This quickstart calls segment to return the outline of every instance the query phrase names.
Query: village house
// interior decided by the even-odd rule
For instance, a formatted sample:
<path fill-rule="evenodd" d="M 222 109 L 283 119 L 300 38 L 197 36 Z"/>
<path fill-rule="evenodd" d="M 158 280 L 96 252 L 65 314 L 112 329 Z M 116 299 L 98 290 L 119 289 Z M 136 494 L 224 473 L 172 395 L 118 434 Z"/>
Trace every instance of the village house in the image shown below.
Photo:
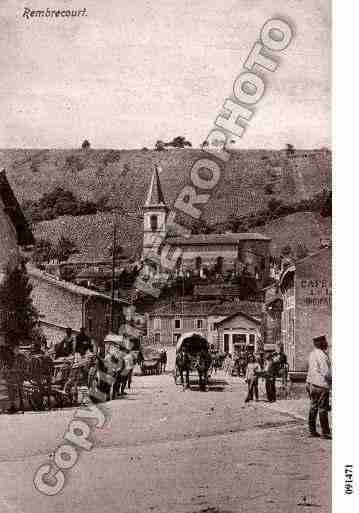
<path fill-rule="evenodd" d="M 322 335 L 326 336 L 330 349 L 331 343 L 331 248 L 324 248 L 290 265 L 284 269 L 279 282 L 279 289 L 282 299 L 281 330 L 281 340 L 288 358 L 289 368 L 292 372 L 304 373 L 307 368 L 307 360 L 312 347 L 313 338 Z"/>
<path fill-rule="evenodd" d="M 105 336 L 111 331 L 117 333 L 124 321 L 123 307 L 129 306 L 125 300 L 119 299 L 114 299 L 114 324 L 111 330 L 111 297 L 57 278 L 32 266 L 28 265 L 28 272 L 33 289 L 32 294 L 33 303 L 40 315 L 40 324 L 49 346 L 53 346 L 64 337 L 66 328 L 70 326 L 76 334 L 83 326 L 88 335 L 98 343 L 103 342 Z"/>
<path fill-rule="evenodd" d="M 1 241 L 0 246 L 0 285 L 10 267 L 14 267 L 19 261 L 19 247 L 26 246 L 34 244 L 34 238 L 17 200 L 8 181 L 4 169 L 0 173 L 0 237 Z"/>
<path fill-rule="evenodd" d="M 20 257 L 20 247 L 25 247 L 34 244 L 34 238 L 17 200 L 8 181 L 4 169 L 0 173 L 0 288 L 6 278 L 8 272 L 12 270 L 19 263 Z M 7 400 L 8 397 L 6 384 L 0 372 L 0 400 Z M 4 345 L 4 336 L 0 331 L 0 345 Z M 6 313 L 0 309 L 0 317 Z"/>
<path fill-rule="evenodd" d="M 199 301 L 179 300 L 170 302 L 159 308 L 154 310 L 147 314 L 147 335 L 154 344 L 159 345 L 175 345 L 181 335 L 192 332 L 199 333 L 208 340 L 209 344 L 214 346 L 218 349 L 224 349 L 224 345 L 218 337 L 218 332 L 217 327 L 220 322 L 241 310 L 251 318 L 246 320 L 248 329 L 242 330 L 244 324 L 237 326 L 239 331 L 234 330 L 233 333 L 248 336 L 248 343 L 253 340 L 249 335 L 255 334 L 257 339 L 258 326 L 257 325 L 257 318 L 251 317 L 259 314 L 261 310 L 261 304 L 247 301 L 240 302 L 215 300 L 209 301 Z M 256 331 L 252 331 L 254 322 Z"/>

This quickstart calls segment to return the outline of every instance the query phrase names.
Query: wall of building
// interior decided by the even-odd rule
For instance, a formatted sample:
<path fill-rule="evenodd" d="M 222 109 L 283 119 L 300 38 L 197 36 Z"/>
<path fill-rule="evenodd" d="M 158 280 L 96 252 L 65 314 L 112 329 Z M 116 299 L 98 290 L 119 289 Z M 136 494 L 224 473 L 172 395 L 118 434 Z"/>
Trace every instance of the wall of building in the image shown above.
<path fill-rule="evenodd" d="M 90 297 L 90 300 L 85 302 L 85 327 L 88 334 L 92 338 L 101 343 L 109 332 L 111 331 L 111 302 L 100 297 Z M 113 330 L 116 334 L 124 320 L 124 315 L 122 309 L 122 305 L 115 303 L 114 306 L 114 323 Z"/>
<path fill-rule="evenodd" d="M 175 345 L 173 334 L 181 335 L 186 333 L 195 331 L 201 334 L 208 340 L 209 336 L 209 325 L 207 317 L 198 316 L 162 316 L 161 318 L 149 317 L 147 332 L 147 337 L 155 337 L 155 333 L 161 333 L 160 345 Z M 175 319 L 180 319 L 181 323 L 180 328 L 176 329 L 175 326 Z M 197 318 L 202 320 L 202 328 L 197 328 L 196 322 Z M 158 329 L 158 321 L 155 319 L 160 319 L 160 326 Z"/>
<path fill-rule="evenodd" d="M 313 347 L 312 340 L 314 336 L 325 335 L 331 348 L 331 292 L 332 287 L 331 280 L 331 253 L 330 249 L 325 249 L 318 254 L 312 257 L 308 257 L 300 262 L 296 267 L 295 284 L 295 303 L 296 307 L 295 322 L 295 343 L 296 347 L 295 362 L 296 370 L 306 370 L 307 360 L 309 354 Z"/>
<path fill-rule="evenodd" d="M 31 276 L 31 282 L 33 286 L 32 297 L 34 305 L 37 309 L 40 315 L 40 320 L 55 326 L 70 327 L 75 330 L 79 330 L 82 325 L 82 297 L 67 290 L 56 286 L 36 277 Z M 57 331 L 49 330 L 51 336 L 50 345 L 57 339 Z"/>

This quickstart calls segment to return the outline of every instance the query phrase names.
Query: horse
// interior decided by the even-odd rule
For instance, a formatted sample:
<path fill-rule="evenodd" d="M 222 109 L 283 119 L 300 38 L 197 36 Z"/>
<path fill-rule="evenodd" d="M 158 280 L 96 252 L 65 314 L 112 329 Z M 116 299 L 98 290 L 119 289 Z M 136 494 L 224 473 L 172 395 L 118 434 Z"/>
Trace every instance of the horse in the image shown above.
<path fill-rule="evenodd" d="M 176 356 L 176 371 L 177 369 L 181 378 L 181 384 L 184 385 L 184 377 L 183 375 L 185 371 L 186 379 L 186 388 L 190 388 L 189 378 L 190 366 L 191 364 L 190 359 L 188 354 L 183 351 L 180 351 Z"/>
<path fill-rule="evenodd" d="M 212 363 L 212 357 L 208 351 L 202 350 L 196 357 L 194 365 L 194 368 L 197 370 L 199 378 L 199 386 L 200 390 L 206 390 L 208 383 L 208 372 L 211 367 Z"/>

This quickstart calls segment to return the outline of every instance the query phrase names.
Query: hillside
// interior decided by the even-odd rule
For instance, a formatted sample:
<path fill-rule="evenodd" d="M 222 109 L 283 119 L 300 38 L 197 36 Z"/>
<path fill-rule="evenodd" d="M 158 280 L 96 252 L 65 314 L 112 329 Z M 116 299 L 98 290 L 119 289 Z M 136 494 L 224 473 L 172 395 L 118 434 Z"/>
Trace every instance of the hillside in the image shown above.
<path fill-rule="evenodd" d="M 200 150 L 188 149 L 174 149 L 161 152 L 134 150 L 94 150 L 0 150 L 0 167 L 5 167 L 9 181 L 20 201 L 38 199 L 46 192 L 50 192 L 58 185 L 71 191 L 80 199 L 96 201 L 105 196 L 107 207 L 119 209 L 123 212 L 140 212 L 149 183 L 154 163 L 162 167 L 161 180 L 167 202 L 171 205 L 184 184 L 190 182 L 189 173 L 193 162 L 206 154 Z M 324 150 L 297 151 L 293 156 L 288 157 L 285 151 L 245 150 L 233 152 L 220 181 L 203 213 L 204 219 L 211 224 L 221 221 L 230 214 L 245 214 L 256 209 L 259 204 L 266 204 L 270 196 L 266 191 L 266 187 L 271 186 L 275 196 L 285 202 L 296 201 L 310 196 L 324 187 L 329 187 L 331 170 L 331 153 Z"/>
<path fill-rule="evenodd" d="M 192 163 L 207 153 L 193 149 L 173 149 L 161 152 L 137 150 L 4 150 L 0 151 L 0 167 L 5 167 L 8 179 L 20 202 L 38 199 L 44 194 L 52 191 L 58 186 L 71 191 L 81 200 L 100 201 L 105 209 L 115 209 L 120 228 L 120 237 L 123 246 L 139 248 L 141 244 L 142 207 L 149 184 L 153 165 L 158 163 L 162 170 L 160 178 L 167 203 L 171 206 L 184 185 L 190 183 L 189 175 Z M 283 151 L 253 150 L 234 151 L 222 174 L 220 182 L 213 192 L 211 198 L 203 210 L 203 220 L 210 225 L 226 221 L 230 215 L 239 216 L 258 211 L 267 205 L 269 200 L 274 197 L 288 204 L 312 197 L 321 190 L 330 188 L 331 166 L 331 152 L 324 150 L 297 150 L 292 156 Z M 79 248 L 86 253 L 105 251 L 111 239 L 113 213 L 103 212 L 95 215 L 74 217 L 68 216 L 40 223 L 35 227 L 35 234 L 54 239 L 64 234 L 76 242 Z M 282 221 L 278 220 L 263 227 L 273 239 L 283 234 Z M 288 236 L 293 235 L 293 230 L 303 222 L 299 219 L 289 224 Z M 307 230 L 303 230 L 302 236 L 311 238 Z"/>
<path fill-rule="evenodd" d="M 91 261 L 97 259 L 102 259 L 110 258 L 110 250 L 113 233 L 113 221 L 115 217 L 119 227 L 118 239 L 127 255 L 139 254 L 142 247 L 142 239 L 141 235 L 142 225 L 142 219 L 136 216 L 122 216 L 109 213 L 89 216 L 81 216 L 77 217 L 65 216 L 55 220 L 38 223 L 35 228 L 35 237 L 40 238 L 45 238 L 55 242 L 61 235 L 71 239 L 79 249 L 81 254 L 81 259 Z M 281 249 L 289 244 L 294 250 L 298 243 L 304 244 L 310 252 L 318 249 L 321 241 L 331 239 L 331 231 L 330 218 L 323 218 L 311 212 L 298 212 L 270 222 L 255 230 L 268 236 L 272 239 L 270 248 L 273 255 L 279 256 Z M 77 255 L 74 255 L 73 259 L 77 260 Z"/>

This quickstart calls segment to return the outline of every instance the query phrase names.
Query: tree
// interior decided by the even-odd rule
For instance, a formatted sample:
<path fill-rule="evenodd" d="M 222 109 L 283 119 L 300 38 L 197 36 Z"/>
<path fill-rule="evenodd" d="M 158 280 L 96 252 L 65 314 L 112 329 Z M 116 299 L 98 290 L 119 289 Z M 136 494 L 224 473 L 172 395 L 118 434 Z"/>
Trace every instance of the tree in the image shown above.
<path fill-rule="evenodd" d="M 12 348 L 18 347 L 21 344 L 28 344 L 37 341 L 42 334 L 39 329 L 39 316 L 37 311 L 32 302 L 31 293 L 33 288 L 30 282 L 26 269 L 25 264 L 21 263 L 20 265 L 7 275 L 3 284 L 0 289 L 0 312 L 2 312 L 0 320 L 0 330 L 4 335 L 6 345 Z"/>
<path fill-rule="evenodd" d="M 177 136 L 171 141 L 165 144 L 165 146 L 171 146 L 175 148 L 179 148 L 192 147 L 192 144 L 188 141 L 187 141 L 185 137 L 181 136 Z"/>
<path fill-rule="evenodd" d="M 287 143 L 286 145 L 286 149 L 287 155 L 293 155 L 295 152 L 294 146 L 291 144 Z"/>
<path fill-rule="evenodd" d="M 165 143 L 163 141 L 159 140 L 158 139 L 155 145 L 155 150 L 158 151 L 164 151 L 165 149 Z"/>
<path fill-rule="evenodd" d="M 82 144 L 82 149 L 89 149 L 90 147 L 90 142 L 86 139 L 85 139 Z"/>

